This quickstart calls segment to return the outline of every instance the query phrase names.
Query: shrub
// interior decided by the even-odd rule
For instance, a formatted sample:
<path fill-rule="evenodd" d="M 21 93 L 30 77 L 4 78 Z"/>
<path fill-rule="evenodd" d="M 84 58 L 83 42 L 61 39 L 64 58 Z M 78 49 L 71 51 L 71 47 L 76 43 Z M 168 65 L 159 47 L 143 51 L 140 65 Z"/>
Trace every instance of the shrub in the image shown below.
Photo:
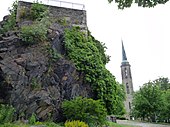
<path fill-rule="evenodd" d="M 88 125 L 84 122 L 78 120 L 74 120 L 72 121 L 66 121 L 64 125 L 66 126 L 64 127 L 88 127 Z"/>
<path fill-rule="evenodd" d="M 25 45 L 29 45 L 34 44 L 45 41 L 47 37 L 46 38 L 48 27 L 50 24 L 48 20 L 48 17 L 47 17 L 45 18 L 44 18 L 40 21 L 35 22 L 35 23 L 29 26 L 24 26 L 21 28 L 20 37 L 21 38 Z"/>
<path fill-rule="evenodd" d="M 30 13 L 32 21 L 33 20 L 39 20 L 46 16 L 46 13 L 45 12 L 47 11 L 47 7 L 46 7 L 42 4 L 37 1 L 38 2 L 33 3 L 31 7 Z"/>
<path fill-rule="evenodd" d="M 12 122 L 15 109 L 14 111 L 14 108 L 12 106 L 6 105 L 1 104 L 0 107 L 0 124 L 7 123 L 8 122 Z"/>
<path fill-rule="evenodd" d="M 43 125 L 43 123 L 38 121 L 34 123 L 36 124 L 34 125 Z"/>
<path fill-rule="evenodd" d="M 98 100 L 89 99 L 87 98 L 78 97 L 70 101 L 67 100 L 62 103 L 62 107 L 65 117 L 66 115 L 67 120 L 80 120 L 89 124 L 90 127 L 92 124 L 96 126 L 105 124 L 106 120 L 106 114 L 107 116 L 106 110 L 102 103 Z"/>
<path fill-rule="evenodd" d="M 4 34 L 6 32 L 10 30 L 13 30 L 15 28 L 16 22 L 16 15 L 17 11 L 18 3 L 16 0 L 12 5 L 12 7 L 9 11 L 10 13 L 9 17 L 6 22 L 5 22 L 0 30 L 0 34 Z"/>
<path fill-rule="evenodd" d="M 36 114 L 34 112 L 29 119 L 29 124 L 33 125 L 34 124 L 36 123 Z"/>

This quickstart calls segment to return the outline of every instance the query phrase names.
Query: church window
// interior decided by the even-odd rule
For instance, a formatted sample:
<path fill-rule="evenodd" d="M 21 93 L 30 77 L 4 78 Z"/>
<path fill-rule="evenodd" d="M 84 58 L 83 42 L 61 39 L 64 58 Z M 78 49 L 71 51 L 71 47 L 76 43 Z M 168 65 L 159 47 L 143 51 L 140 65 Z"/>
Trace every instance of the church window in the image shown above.
<path fill-rule="evenodd" d="M 125 78 L 129 77 L 128 76 L 127 69 L 125 67 Z"/>
<path fill-rule="evenodd" d="M 126 83 L 126 86 L 127 94 L 131 93 L 130 92 L 128 83 Z"/>
<path fill-rule="evenodd" d="M 131 103 L 129 101 L 129 109 L 131 109 Z"/>

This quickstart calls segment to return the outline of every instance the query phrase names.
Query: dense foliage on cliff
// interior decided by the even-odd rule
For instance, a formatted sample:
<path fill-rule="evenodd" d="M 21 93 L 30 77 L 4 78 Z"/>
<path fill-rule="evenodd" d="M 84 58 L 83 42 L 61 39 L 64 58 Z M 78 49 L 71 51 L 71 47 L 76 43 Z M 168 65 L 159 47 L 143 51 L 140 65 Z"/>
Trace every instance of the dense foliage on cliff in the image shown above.
<path fill-rule="evenodd" d="M 85 80 L 86 82 L 91 84 L 94 92 L 95 92 L 97 99 L 101 99 L 104 102 L 107 109 L 108 114 L 117 114 L 117 108 L 121 106 L 123 111 L 123 106 L 122 108 L 123 102 L 121 98 L 120 100 L 119 93 L 123 92 L 123 90 L 121 89 L 119 84 L 115 81 L 115 77 L 106 69 L 105 65 L 107 60 L 107 56 L 102 54 L 104 54 L 104 47 L 102 48 L 98 48 L 99 43 L 93 39 L 90 35 L 87 36 L 77 28 L 71 28 L 73 29 L 69 29 L 65 30 L 65 42 L 66 54 L 69 59 L 73 61 L 79 71 L 83 72 L 85 75 Z"/>
<path fill-rule="evenodd" d="M 169 111 L 170 113 L 170 84 L 168 78 L 160 78 L 151 82 L 151 81 L 143 85 L 140 89 L 140 90 L 135 93 L 133 101 L 133 105 L 134 107 L 132 113 L 134 117 L 139 118 L 146 119 L 149 121 L 154 121 L 169 122 L 170 116 Z"/>

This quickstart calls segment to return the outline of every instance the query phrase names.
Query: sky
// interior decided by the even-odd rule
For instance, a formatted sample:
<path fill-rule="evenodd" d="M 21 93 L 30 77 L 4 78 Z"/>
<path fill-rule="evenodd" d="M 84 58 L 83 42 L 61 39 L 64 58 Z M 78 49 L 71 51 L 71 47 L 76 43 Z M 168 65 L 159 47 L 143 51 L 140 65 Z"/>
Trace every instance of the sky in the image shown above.
<path fill-rule="evenodd" d="M 151 81 L 156 79 L 160 77 L 166 77 L 170 78 L 170 16 L 170 1 L 164 5 L 159 5 L 153 8 L 144 8 L 134 5 L 130 8 L 119 10 L 114 2 L 110 5 L 107 0 L 62 0 L 64 1 L 85 4 L 85 8 L 87 15 L 87 22 L 88 28 L 96 39 L 102 42 L 104 42 L 107 48 L 106 53 L 111 57 L 110 61 L 106 66 L 109 71 L 115 76 L 117 81 L 121 83 L 121 71 L 120 67 L 122 59 L 121 42 L 121 38 L 123 41 L 128 61 L 131 65 L 131 69 L 134 89 L 135 91 L 139 89 L 139 87 L 151 80 Z M 8 14 L 8 8 L 10 7 L 14 0 L 0 0 L 0 19 L 1 21 L 4 15 Z M 43 2 L 48 2 L 47 0 L 43 0 Z"/>

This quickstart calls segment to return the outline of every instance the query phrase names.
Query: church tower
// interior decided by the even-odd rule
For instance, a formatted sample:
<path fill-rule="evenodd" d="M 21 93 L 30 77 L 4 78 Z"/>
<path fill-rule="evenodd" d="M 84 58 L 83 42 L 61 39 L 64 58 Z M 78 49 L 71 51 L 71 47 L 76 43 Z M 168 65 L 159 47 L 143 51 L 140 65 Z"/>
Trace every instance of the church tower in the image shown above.
<path fill-rule="evenodd" d="M 130 113 L 132 108 L 133 91 L 133 85 L 132 81 L 131 68 L 130 68 L 131 66 L 127 60 L 127 58 L 123 43 L 123 40 L 122 42 L 122 56 L 121 71 L 122 79 L 122 83 L 124 86 L 126 95 L 126 99 L 124 103 L 125 105 L 126 113 L 126 117 L 127 119 L 131 119 Z"/>

